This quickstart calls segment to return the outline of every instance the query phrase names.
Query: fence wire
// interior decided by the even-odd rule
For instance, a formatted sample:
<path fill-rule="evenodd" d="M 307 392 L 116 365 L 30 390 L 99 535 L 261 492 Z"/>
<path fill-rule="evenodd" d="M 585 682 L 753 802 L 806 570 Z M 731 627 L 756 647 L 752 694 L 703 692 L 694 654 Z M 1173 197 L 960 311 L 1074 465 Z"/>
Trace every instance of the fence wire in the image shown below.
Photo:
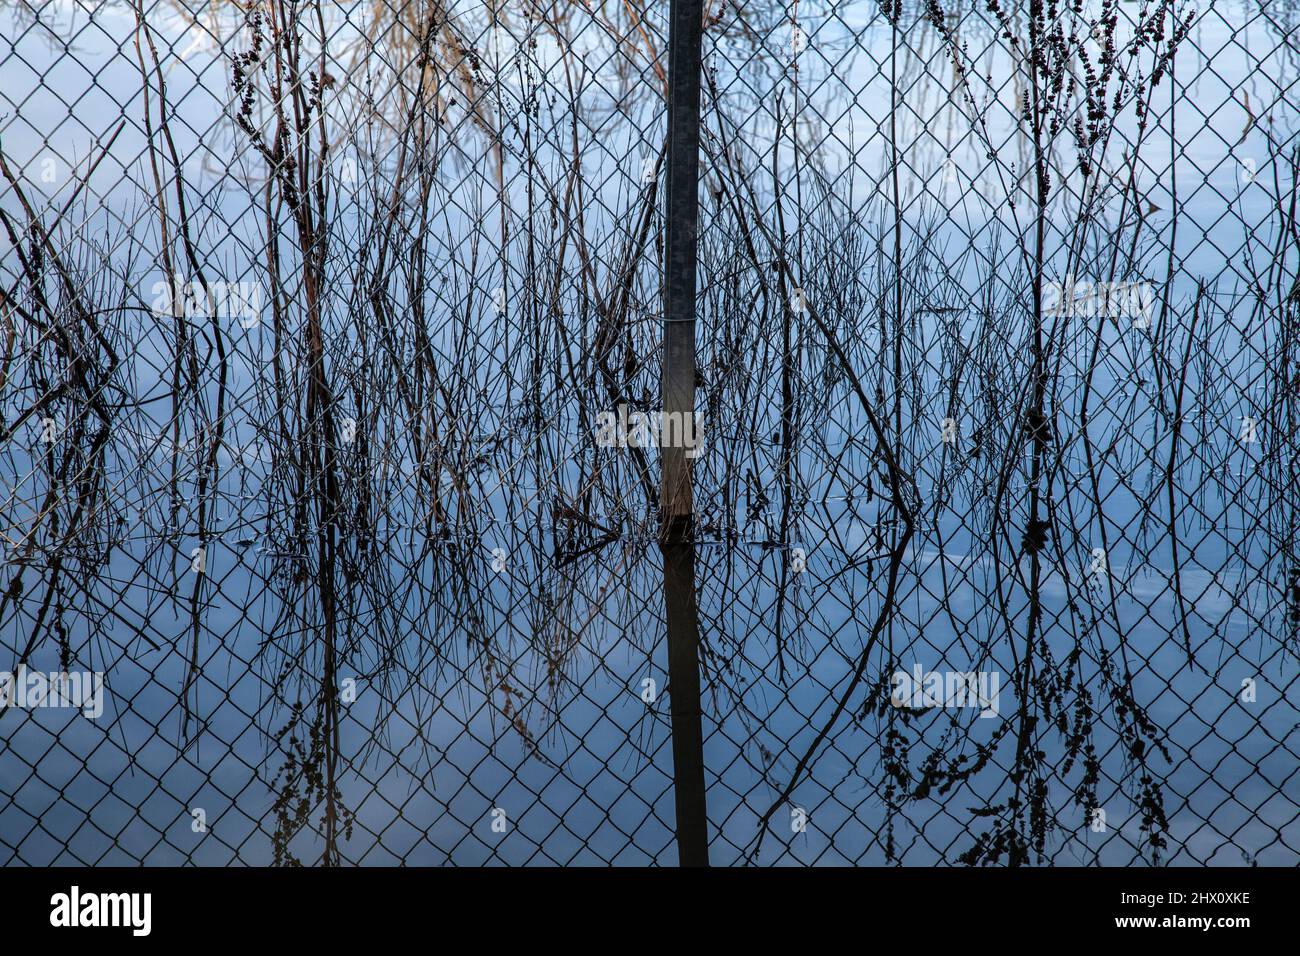
<path fill-rule="evenodd" d="M 1299 699 L 1300 325 L 1298 7 L 1288 1 L 710 0 L 705 4 L 695 430 L 675 431 L 660 409 L 668 4 L 222 0 L 0 0 L 0 353 L 0 535 L 0 698 L 0 859 L 9 864 L 676 864 L 660 507 L 661 444 L 691 448 L 710 860 L 715 864 L 1293 865 L 1300 861 Z"/>

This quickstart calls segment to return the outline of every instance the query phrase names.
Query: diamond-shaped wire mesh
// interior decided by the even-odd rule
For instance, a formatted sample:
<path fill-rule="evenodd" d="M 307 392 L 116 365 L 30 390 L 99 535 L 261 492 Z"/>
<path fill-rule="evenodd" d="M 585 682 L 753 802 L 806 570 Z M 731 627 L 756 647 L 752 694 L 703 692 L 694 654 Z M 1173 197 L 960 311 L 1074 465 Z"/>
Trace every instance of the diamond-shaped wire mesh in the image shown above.
<path fill-rule="evenodd" d="M 667 4 L 136 0 L 0 2 L 0 319 L 2 589 L 0 596 L 0 858 L 12 864 L 676 863 L 656 420 L 661 374 Z M 735 2 L 705 2 L 697 403 L 704 439 L 693 466 L 710 855 L 713 863 L 1294 864 L 1300 861 L 1297 674 L 1300 357 L 1296 10 L 1288 4 L 1184 0 Z"/>

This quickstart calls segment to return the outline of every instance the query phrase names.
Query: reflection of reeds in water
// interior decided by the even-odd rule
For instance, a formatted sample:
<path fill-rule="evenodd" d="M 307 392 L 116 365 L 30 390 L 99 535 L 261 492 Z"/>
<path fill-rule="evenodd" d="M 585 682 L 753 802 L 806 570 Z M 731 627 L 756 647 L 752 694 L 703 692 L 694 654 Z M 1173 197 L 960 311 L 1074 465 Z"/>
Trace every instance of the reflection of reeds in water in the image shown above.
<path fill-rule="evenodd" d="M 348 790 L 384 752 L 384 727 L 363 728 L 367 746 L 349 749 L 348 679 L 423 713 L 488 714 L 498 737 L 516 740 L 531 760 L 561 769 L 570 735 L 564 708 L 623 674 L 614 658 L 653 659 L 661 630 L 657 450 L 597 448 L 590 438 L 599 410 L 658 402 L 660 223 L 657 179 L 592 161 L 604 132 L 579 131 L 589 98 L 566 85 L 582 71 L 569 56 L 522 110 L 483 68 L 475 27 L 430 4 L 377 9 L 337 57 L 317 43 L 329 7 L 249 6 L 230 63 L 241 141 L 263 173 L 246 198 L 257 241 L 245 266 L 266 294 L 262 327 L 248 335 L 217 315 L 151 314 L 130 282 L 119 283 L 86 234 L 34 207 L 3 222 L 23 272 L 2 301 L 7 460 L 27 483 L 4 500 L 4 531 L 17 546 L 0 598 L 0 620 L 27 622 L 20 659 L 52 640 L 65 660 L 84 659 L 107 633 L 101 578 L 134 561 L 120 620 L 105 660 L 148 655 L 139 638 L 179 664 L 180 743 L 204 735 L 203 695 L 230 678 L 206 668 L 213 646 L 228 643 L 254 659 L 272 695 L 274 862 L 341 862 L 358 821 Z M 863 196 L 862 169 L 839 176 L 807 127 L 729 107 L 715 76 L 706 85 L 699 396 L 707 447 L 695 470 L 695 557 L 708 720 L 726 729 L 766 787 L 748 802 L 762 834 L 833 750 L 846 754 L 886 808 L 889 858 L 911 808 L 985 787 L 963 858 L 1028 862 L 1099 802 L 1107 777 L 1126 778 L 1152 860 L 1168 837 L 1162 785 L 1174 748 L 1134 675 L 1147 654 L 1122 616 L 1124 579 L 1097 586 L 1078 572 L 1096 546 L 1160 568 L 1178 597 L 1168 631 L 1198 666 L 1213 669 L 1217 648 L 1179 571 L 1208 557 L 1178 535 L 1194 489 L 1210 485 L 1200 450 L 1221 444 L 1220 423 L 1241 410 L 1220 362 L 1263 328 L 1270 389 L 1262 434 L 1294 433 L 1294 250 L 1284 238 L 1265 284 L 1180 298 L 1175 273 L 1161 276 L 1152 330 L 1119 336 L 1105 322 L 1044 317 L 1036 289 L 1048 275 L 1149 276 L 1158 246 L 1132 183 L 1121 184 L 1119 214 L 1103 203 L 1102 163 L 1069 181 L 1070 232 L 992 227 L 978 243 L 955 244 L 936 207 L 900 215 L 901 189 Z M 197 224 L 170 137 L 167 87 L 143 25 L 138 47 L 151 124 L 144 197 L 155 232 L 128 240 L 132 257 L 192 280 L 220 273 L 214 239 Z M 1263 585 L 1280 609 L 1294 590 L 1295 456 L 1289 442 L 1270 439 L 1230 498 L 1257 501 L 1256 523 L 1228 545 L 1270 555 Z M 929 653 L 1006 671 L 1015 702 L 993 722 L 888 707 L 888 674 Z M 659 61 L 627 6 L 530 23 L 529 30 L 578 36 L 589 16 L 629 39 L 613 70 Z M 384 72 L 372 111 L 351 113 L 362 71 Z M 47 447 L 22 438 L 36 420 L 60 422 L 60 439 Z M 490 176 L 463 164 L 474 137 L 491 145 Z M 194 547 L 210 549 L 208 576 L 180 575 Z M 357 184 L 339 178 L 341 157 L 363 157 Z M 240 602 L 233 629 L 212 608 L 220 597 Z M 635 760 L 653 762 L 653 746 L 628 731 Z M 956 444 L 937 437 L 944 417 L 962 422 Z M 1132 170 L 1135 156 L 1117 141 L 1111 164 Z M 1293 642 L 1265 612 L 1261 630 Z M 638 143 L 655 162 L 656 133 Z M 926 645 L 939 627 L 952 643 Z"/>

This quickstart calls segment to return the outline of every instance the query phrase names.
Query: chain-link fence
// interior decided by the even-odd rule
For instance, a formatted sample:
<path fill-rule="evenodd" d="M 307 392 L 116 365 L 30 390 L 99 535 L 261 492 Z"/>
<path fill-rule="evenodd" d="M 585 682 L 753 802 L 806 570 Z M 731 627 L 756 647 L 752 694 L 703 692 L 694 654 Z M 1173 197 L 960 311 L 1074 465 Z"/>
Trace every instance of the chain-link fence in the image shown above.
<path fill-rule="evenodd" d="M 662 413 L 668 4 L 161 0 L 0 0 L 0 240 L 1 580 L 0 858 L 11 864 L 677 863 L 662 464 L 670 447 L 690 461 L 694 515 L 687 534 L 699 644 L 709 851 L 712 863 L 1294 864 L 1300 861 L 1298 731 L 1300 310 L 1298 7 L 1289 2 L 844 0 L 704 3 L 694 422 Z"/>

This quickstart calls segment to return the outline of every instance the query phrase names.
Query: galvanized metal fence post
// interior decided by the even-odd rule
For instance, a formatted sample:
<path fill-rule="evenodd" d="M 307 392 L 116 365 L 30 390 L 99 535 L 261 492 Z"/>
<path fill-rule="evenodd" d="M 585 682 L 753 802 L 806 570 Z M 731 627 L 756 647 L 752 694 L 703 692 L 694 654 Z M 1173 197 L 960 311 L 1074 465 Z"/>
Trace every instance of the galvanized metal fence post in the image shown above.
<path fill-rule="evenodd" d="M 708 866 L 708 843 L 703 750 L 698 615 L 695 575 L 694 515 L 691 462 L 681 439 L 688 434 L 696 443 L 701 439 L 694 425 L 696 365 L 695 342 L 701 71 L 702 0 L 670 0 L 666 216 L 665 311 L 662 392 L 665 421 L 687 423 L 685 427 L 665 431 L 679 440 L 662 442 L 662 527 L 671 727 L 674 774 L 677 841 L 681 866 Z"/>

